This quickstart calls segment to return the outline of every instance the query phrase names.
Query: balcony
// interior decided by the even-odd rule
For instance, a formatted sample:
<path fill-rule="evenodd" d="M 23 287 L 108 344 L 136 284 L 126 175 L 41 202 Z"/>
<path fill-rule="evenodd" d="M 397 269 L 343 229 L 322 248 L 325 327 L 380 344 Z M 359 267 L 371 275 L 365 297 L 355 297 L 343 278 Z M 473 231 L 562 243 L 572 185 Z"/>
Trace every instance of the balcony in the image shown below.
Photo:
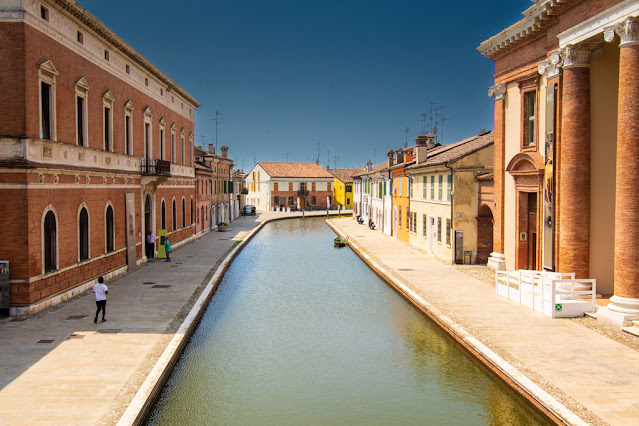
<path fill-rule="evenodd" d="M 140 171 L 141 175 L 146 176 L 171 176 L 171 165 L 169 161 L 163 160 L 146 158 L 142 158 L 140 162 Z"/>
<path fill-rule="evenodd" d="M 302 188 L 297 191 L 298 192 L 298 196 L 303 197 L 308 196 L 308 191 L 304 188 Z"/>

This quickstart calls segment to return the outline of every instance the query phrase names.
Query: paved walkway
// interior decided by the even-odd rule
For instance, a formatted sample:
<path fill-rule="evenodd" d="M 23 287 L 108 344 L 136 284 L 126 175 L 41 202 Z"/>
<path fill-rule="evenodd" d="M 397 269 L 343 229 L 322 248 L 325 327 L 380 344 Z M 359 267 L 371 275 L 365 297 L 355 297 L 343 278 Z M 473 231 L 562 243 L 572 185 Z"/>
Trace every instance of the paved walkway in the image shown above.
<path fill-rule="evenodd" d="M 133 271 L 107 283 L 109 289 L 106 322 L 94 324 L 95 303 L 93 293 L 88 292 L 66 303 L 22 321 L 7 319 L 0 321 L 0 424 L 115 424 L 122 414 L 180 326 L 198 296 L 227 252 L 252 229 L 264 221 L 279 217 L 290 217 L 296 214 L 268 212 L 252 217 L 241 217 L 230 224 L 228 232 L 210 232 L 198 239 L 175 250 L 170 264 L 158 259 L 147 263 Z M 324 216 L 324 212 L 310 213 L 305 214 Z"/>
<path fill-rule="evenodd" d="M 570 411 L 589 424 L 639 425 L 639 352 L 568 320 L 552 319 L 497 296 L 494 288 L 434 259 L 426 254 L 378 231 L 372 231 L 350 219 L 341 218 L 329 221 L 350 238 L 354 249 L 361 251 L 366 260 L 395 282 L 406 287 L 410 293 L 446 326 L 463 339 L 464 343 L 483 354 L 499 369 L 541 399 L 549 397 L 548 404 L 562 403 L 570 412 L 558 406 L 554 410 L 572 423 L 580 423 L 580 419 L 571 416 Z"/>

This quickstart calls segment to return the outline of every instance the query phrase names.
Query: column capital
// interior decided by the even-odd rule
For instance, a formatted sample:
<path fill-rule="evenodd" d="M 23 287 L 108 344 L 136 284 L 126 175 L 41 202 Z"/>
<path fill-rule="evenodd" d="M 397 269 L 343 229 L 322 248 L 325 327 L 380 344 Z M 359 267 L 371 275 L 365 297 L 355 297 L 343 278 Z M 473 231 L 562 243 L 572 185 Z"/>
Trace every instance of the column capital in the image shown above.
<path fill-rule="evenodd" d="M 619 46 L 620 48 L 632 45 L 639 44 L 639 20 L 635 17 L 630 17 L 625 19 L 621 22 L 613 26 L 604 29 L 604 38 L 606 42 L 612 42 L 615 38 L 615 34 L 619 36 L 621 40 Z"/>
<path fill-rule="evenodd" d="M 505 98 L 506 90 L 506 86 L 503 84 L 497 84 L 488 88 L 488 96 L 494 98 L 494 102 L 495 101 L 503 100 Z"/>
<path fill-rule="evenodd" d="M 561 50 L 561 56 L 563 60 L 563 69 L 577 68 L 580 67 L 585 68 L 590 67 L 590 61 L 592 57 L 601 57 L 603 54 L 603 49 L 600 43 L 582 43 L 578 45 L 569 45 Z"/>
<path fill-rule="evenodd" d="M 547 77 L 549 78 L 559 74 L 559 69 L 563 63 L 563 59 L 561 55 L 561 51 L 557 50 L 558 51 L 551 52 L 550 57 L 545 60 L 540 62 L 538 66 L 538 74 L 543 75 L 547 73 Z"/>

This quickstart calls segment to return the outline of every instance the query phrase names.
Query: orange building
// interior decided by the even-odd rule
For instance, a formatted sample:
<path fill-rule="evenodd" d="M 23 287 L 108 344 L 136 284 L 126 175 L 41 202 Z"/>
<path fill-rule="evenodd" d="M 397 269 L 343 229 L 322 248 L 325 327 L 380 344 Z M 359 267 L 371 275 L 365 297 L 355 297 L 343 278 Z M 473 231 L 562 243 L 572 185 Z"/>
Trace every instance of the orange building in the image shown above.
<path fill-rule="evenodd" d="M 389 162 L 392 161 L 393 165 L 389 167 L 392 178 L 392 193 L 393 217 L 392 221 L 393 230 L 392 234 L 398 239 L 407 243 L 409 242 L 409 231 L 413 225 L 410 212 L 410 196 L 409 192 L 410 188 L 409 178 L 405 172 L 405 167 L 414 163 L 413 148 L 401 149 L 396 150 L 394 159 L 392 159 L 392 150 L 389 154 Z"/>

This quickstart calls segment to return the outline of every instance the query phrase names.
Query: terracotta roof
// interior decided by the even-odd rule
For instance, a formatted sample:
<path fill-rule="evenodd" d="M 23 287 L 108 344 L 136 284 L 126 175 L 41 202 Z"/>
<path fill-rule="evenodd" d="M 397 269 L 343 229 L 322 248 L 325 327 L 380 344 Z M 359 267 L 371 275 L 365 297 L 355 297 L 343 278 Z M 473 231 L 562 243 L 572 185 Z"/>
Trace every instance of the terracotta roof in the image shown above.
<path fill-rule="evenodd" d="M 387 169 L 388 163 L 384 162 L 377 165 L 373 166 L 371 171 L 369 172 L 365 169 L 367 168 L 360 169 L 360 171 L 351 176 L 355 177 L 358 177 L 365 176 L 369 174 L 376 173 L 384 170 Z"/>
<path fill-rule="evenodd" d="M 353 181 L 353 175 L 360 172 L 362 170 L 358 168 L 350 168 L 346 169 L 329 169 L 328 172 L 332 174 L 336 178 L 344 183 L 351 182 Z"/>
<path fill-rule="evenodd" d="M 457 160 L 478 150 L 486 147 L 494 143 L 494 136 L 492 131 L 486 133 L 468 138 L 453 144 L 439 146 L 428 151 L 428 158 L 425 162 L 408 167 L 408 169 L 413 169 L 428 166 L 440 164 Z"/>
<path fill-rule="evenodd" d="M 333 178 L 333 176 L 322 167 L 315 163 L 291 162 L 257 162 L 266 172 L 270 177 L 285 178 Z"/>

